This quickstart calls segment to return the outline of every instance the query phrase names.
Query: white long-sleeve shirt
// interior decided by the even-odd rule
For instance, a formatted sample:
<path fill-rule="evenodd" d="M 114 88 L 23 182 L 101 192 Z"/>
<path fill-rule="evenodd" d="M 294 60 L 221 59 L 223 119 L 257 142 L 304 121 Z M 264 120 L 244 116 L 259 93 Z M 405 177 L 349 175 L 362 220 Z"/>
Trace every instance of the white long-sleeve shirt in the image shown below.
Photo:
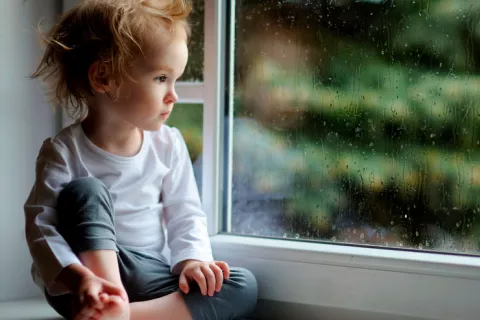
<path fill-rule="evenodd" d="M 95 145 L 86 137 L 80 124 L 75 124 L 64 129 L 55 137 L 46 140 L 40 150 L 36 164 L 36 181 L 24 207 L 26 222 L 26 238 L 33 259 L 32 274 L 35 282 L 40 286 L 45 286 L 50 294 L 57 295 L 65 293 L 66 289 L 56 283 L 55 279 L 63 268 L 75 263 L 81 263 L 64 239 L 57 231 L 57 213 L 55 209 L 58 194 L 70 181 L 84 177 L 94 177 L 102 181 L 111 193 L 115 211 L 115 227 L 117 243 L 128 248 L 155 255 L 173 267 L 178 263 L 187 259 L 206 261 L 213 260 L 206 222 L 206 217 L 202 209 L 192 167 L 184 139 L 178 130 L 164 125 L 158 132 L 145 132 L 142 146 L 138 154 L 132 157 L 117 156 L 106 152 Z M 169 261 L 162 253 L 167 243 L 167 235 L 171 255 Z"/>

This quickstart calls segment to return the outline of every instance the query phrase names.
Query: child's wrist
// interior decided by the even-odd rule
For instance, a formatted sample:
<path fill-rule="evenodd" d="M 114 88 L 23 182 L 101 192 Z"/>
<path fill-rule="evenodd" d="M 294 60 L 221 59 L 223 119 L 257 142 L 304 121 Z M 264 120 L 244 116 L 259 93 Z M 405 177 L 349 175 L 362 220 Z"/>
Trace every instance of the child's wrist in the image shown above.
<path fill-rule="evenodd" d="M 94 274 L 87 268 L 80 264 L 73 264 L 64 268 L 57 277 L 56 282 L 62 285 L 71 293 L 76 292 L 80 284 L 85 278 L 94 276 Z"/>

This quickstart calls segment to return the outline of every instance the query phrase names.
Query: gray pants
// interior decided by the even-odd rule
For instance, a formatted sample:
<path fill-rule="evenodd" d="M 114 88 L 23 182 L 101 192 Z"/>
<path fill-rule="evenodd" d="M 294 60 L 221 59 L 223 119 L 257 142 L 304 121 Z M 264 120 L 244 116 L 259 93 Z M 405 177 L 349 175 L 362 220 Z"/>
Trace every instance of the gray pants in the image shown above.
<path fill-rule="evenodd" d="M 131 302 L 145 301 L 162 297 L 175 292 L 179 292 L 179 277 L 170 273 L 170 267 L 160 260 L 147 254 L 126 249 L 116 243 L 114 227 L 114 208 L 111 196 L 104 184 L 95 178 L 82 178 L 69 183 L 60 194 L 57 201 L 58 223 L 57 228 L 76 254 L 90 250 L 115 250 L 117 254 L 121 278 L 123 284 Z M 239 319 L 251 312 L 257 302 L 257 286 L 256 279 L 249 270 L 238 268 L 231 268 L 231 274 L 229 279 L 224 281 L 221 291 L 212 297 L 202 295 L 197 285 L 192 282 L 190 293 L 182 296 L 194 320 L 216 320 Z M 52 296 L 45 292 L 47 300 L 52 307 L 61 315 L 67 319 L 71 319 L 71 295 Z"/>

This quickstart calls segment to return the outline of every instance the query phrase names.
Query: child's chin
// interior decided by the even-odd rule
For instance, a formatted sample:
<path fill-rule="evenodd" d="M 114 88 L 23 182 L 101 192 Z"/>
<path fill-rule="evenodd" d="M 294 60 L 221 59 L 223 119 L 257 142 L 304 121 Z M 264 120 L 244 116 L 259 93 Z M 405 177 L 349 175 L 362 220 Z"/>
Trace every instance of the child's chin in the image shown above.
<path fill-rule="evenodd" d="M 162 121 L 161 123 L 157 123 L 149 125 L 150 126 L 145 126 L 143 129 L 143 130 L 148 131 L 156 131 L 160 130 L 160 129 L 164 124 Z"/>

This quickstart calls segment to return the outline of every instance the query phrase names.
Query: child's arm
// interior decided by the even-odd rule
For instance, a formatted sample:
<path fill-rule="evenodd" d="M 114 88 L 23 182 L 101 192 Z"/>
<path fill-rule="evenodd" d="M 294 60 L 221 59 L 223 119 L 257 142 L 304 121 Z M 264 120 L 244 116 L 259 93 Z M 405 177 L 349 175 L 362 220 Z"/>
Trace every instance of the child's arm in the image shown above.
<path fill-rule="evenodd" d="M 188 292 L 187 280 L 195 280 L 199 285 L 203 294 L 212 293 L 219 290 L 224 275 L 228 276 L 228 267 L 225 263 L 214 262 L 212 254 L 206 221 L 206 216 L 202 208 L 191 162 L 185 142 L 179 131 L 173 127 L 175 139 L 175 150 L 172 167 L 169 173 L 165 176 L 162 188 L 162 198 L 164 205 L 164 211 L 168 235 L 168 243 L 171 250 L 171 262 L 172 272 L 181 275 L 180 282 L 182 291 Z"/>
<path fill-rule="evenodd" d="M 166 225 L 168 232 L 168 244 L 171 250 L 171 264 L 172 270 L 179 263 L 185 260 L 213 261 L 213 259 L 207 227 L 206 216 L 202 208 L 190 158 L 185 142 L 177 128 L 171 128 L 174 142 L 172 165 L 170 170 L 163 180 L 162 191 L 162 200 L 164 207 L 164 213 Z"/>
<path fill-rule="evenodd" d="M 50 293 L 61 294 L 69 291 L 68 282 L 59 284 L 56 280 L 62 270 L 66 267 L 72 265 L 81 265 L 80 261 L 63 238 L 56 229 L 57 219 L 55 208 L 58 194 L 71 179 L 68 164 L 69 150 L 59 142 L 49 139 L 44 142 L 37 158 L 36 167 L 36 180 L 29 197 L 24 207 L 25 217 L 25 228 L 27 243 L 32 257 L 45 285 Z"/>

